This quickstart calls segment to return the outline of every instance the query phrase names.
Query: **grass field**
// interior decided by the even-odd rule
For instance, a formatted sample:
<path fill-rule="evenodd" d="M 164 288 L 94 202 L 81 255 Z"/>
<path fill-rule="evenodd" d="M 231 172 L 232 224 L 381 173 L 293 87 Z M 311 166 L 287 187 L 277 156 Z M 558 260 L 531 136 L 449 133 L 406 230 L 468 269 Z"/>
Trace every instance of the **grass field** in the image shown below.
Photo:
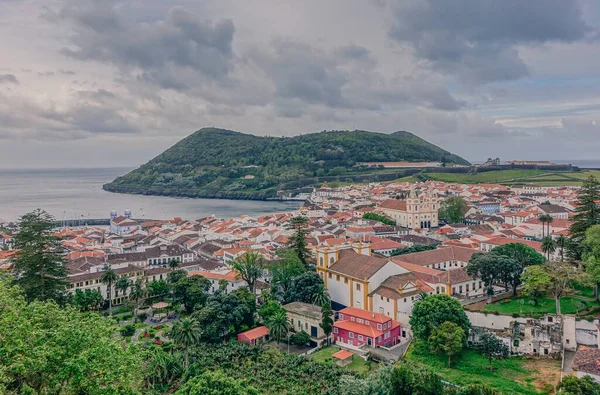
<path fill-rule="evenodd" d="M 490 312 L 496 312 L 508 315 L 516 313 L 526 315 L 531 313 L 556 314 L 556 305 L 554 299 L 545 297 L 539 299 L 535 305 L 531 304 L 532 299 L 528 297 L 514 297 L 516 298 L 506 299 L 490 304 L 485 305 L 483 310 Z M 597 307 L 598 305 L 595 301 L 583 299 L 572 296 L 561 298 L 561 314 L 577 314 L 583 310 L 592 307 Z"/>
<path fill-rule="evenodd" d="M 405 358 L 408 363 L 425 366 L 437 372 L 445 380 L 458 385 L 479 384 L 487 385 L 504 394 L 518 394 L 533 395 L 543 393 L 552 388 L 552 384 L 560 379 L 560 361 L 544 361 L 544 367 L 540 366 L 522 357 L 513 357 L 502 360 L 495 360 L 492 364 L 494 371 L 488 370 L 488 360 L 471 349 L 465 349 L 460 356 L 456 357 L 451 368 L 447 367 L 447 357 L 442 355 L 434 355 L 430 353 L 426 345 L 418 342 L 410 348 Z"/>
<path fill-rule="evenodd" d="M 365 361 L 364 359 L 357 355 L 354 354 L 352 362 L 343 368 L 351 370 L 361 374 L 365 374 L 371 371 L 374 367 L 374 363 Z M 332 355 L 340 350 L 340 348 L 332 346 L 329 346 L 318 351 L 310 355 L 310 358 L 317 362 L 326 363 L 334 363 Z"/>
<path fill-rule="evenodd" d="M 515 170 L 506 170 L 482 172 L 471 175 L 462 173 L 437 173 L 433 172 L 423 174 L 432 179 L 439 181 L 470 184 L 479 183 L 495 183 L 507 185 L 532 184 L 543 186 L 576 186 L 581 185 L 582 181 L 592 175 L 600 179 L 600 170 L 589 170 L 578 172 L 550 172 L 542 170 Z"/>

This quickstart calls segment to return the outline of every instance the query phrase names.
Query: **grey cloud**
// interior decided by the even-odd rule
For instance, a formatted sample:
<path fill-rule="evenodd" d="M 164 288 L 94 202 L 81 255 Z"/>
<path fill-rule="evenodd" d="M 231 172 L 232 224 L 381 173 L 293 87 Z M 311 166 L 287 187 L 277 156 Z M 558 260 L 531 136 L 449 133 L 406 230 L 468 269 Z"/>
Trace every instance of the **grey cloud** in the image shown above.
<path fill-rule="evenodd" d="M 519 56 L 517 49 L 519 45 L 537 45 L 553 41 L 570 42 L 584 39 L 592 30 L 583 19 L 579 3 L 575 1 L 551 0 L 504 0 L 500 3 L 495 0 L 460 0 L 456 1 L 436 0 L 412 0 L 393 4 L 394 22 L 389 34 L 392 39 L 409 45 L 416 57 L 424 61 L 435 70 L 457 76 L 464 82 L 479 84 L 488 82 L 513 80 L 529 75 L 529 69 Z"/>
<path fill-rule="evenodd" d="M 181 71 L 193 71 L 196 78 L 203 76 L 210 80 L 225 80 L 233 67 L 232 42 L 235 28 L 231 20 L 224 19 L 214 23 L 204 20 L 199 16 L 180 7 L 170 9 L 166 19 L 154 22 L 133 22 L 126 20 L 108 2 L 92 1 L 70 3 L 50 19 L 60 22 L 67 22 L 73 25 L 74 34 L 70 36 L 70 45 L 61 51 L 64 55 L 81 60 L 91 60 L 116 65 L 124 75 L 136 75 L 136 69 L 141 70 L 143 78 L 167 89 L 185 89 L 183 84 L 174 82 Z"/>
<path fill-rule="evenodd" d="M 0 74 L 0 84 L 3 83 L 7 83 L 12 84 L 19 85 L 19 82 L 16 76 L 12 74 Z"/>

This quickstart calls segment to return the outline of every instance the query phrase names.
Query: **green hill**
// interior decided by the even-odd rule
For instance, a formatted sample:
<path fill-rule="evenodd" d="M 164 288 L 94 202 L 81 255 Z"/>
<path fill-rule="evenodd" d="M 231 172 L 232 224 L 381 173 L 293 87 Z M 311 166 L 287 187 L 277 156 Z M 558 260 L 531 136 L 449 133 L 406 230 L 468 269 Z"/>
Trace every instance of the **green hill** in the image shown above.
<path fill-rule="evenodd" d="M 215 128 L 204 128 L 185 138 L 144 165 L 104 186 L 106 191 L 171 196 L 259 199 L 273 198 L 282 185 L 308 179 L 318 181 L 334 177 L 346 179 L 383 170 L 375 170 L 357 166 L 357 162 L 400 161 L 440 161 L 459 164 L 469 164 L 462 158 L 452 154 L 410 133 L 403 131 L 387 134 L 364 131 L 328 131 L 292 137 L 263 137 Z"/>

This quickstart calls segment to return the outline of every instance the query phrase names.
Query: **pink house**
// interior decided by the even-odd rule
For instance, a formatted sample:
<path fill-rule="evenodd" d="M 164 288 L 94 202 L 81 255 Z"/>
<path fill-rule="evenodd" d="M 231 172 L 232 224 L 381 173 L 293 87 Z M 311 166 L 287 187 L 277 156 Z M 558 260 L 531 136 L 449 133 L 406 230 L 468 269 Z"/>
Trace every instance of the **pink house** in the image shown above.
<path fill-rule="evenodd" d="M 265 342 L 269 340 L 269 332 L 267 327 L 263 326 L 260 326 L 255 328 L 238 334 L 236 339 L 240 342 L 246 342 L 252 345 L 257 345 L 261 343 Z"/>
<path fill-rule="evenodd" d="M 333 337 L 336 343 L 346 344 L 350 346 L 359 347 L 365 345 L 376 347 L 390 347 L 400 342 L 401 328 L 401 324 L 382 314 L 374 313 L 364 310 L 352 307 L 348 307 L 338 312 L 338 321 L 334 322 Z"/>

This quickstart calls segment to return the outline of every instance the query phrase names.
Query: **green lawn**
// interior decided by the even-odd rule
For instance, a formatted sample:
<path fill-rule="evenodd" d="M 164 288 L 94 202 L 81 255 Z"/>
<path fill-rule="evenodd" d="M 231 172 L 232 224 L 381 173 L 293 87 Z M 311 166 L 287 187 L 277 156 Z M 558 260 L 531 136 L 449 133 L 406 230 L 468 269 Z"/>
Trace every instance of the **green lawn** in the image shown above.
<path fill-rule="evenodd" d="M 434 180 L 449 182 L 464 183 L 470 184 L 475 183 L 496 183 L 514 180 L 518 180 L 529 177 L 539 176 L 548 173 L 540 170 L 501 170 L 497 171 L 482 172 L 472 175 L 461 173 L 426 173 L 425 175 Z"/>
<path fill-rule="evenodd" d="M 518 394 L 531 395 L 540 394 L 532 383 L 537 379 L 540 372 L 526 367 L 527 361 L 522 357 L 513 357 L 502 360 L 494 360 L 492 364 L 494 371 L 488 370 L 488 360 L 471 349 L 465 349 L 460 356 L 456 357 L 451 368 L 447 367 L 447 357 L 443 355 L 432 355 L 425 344 L 418 342 L 409 349 L 405 358 L 408 363 L 426 366 L 438 373 L 445 380 L 458 385 L 481 384 L 487 385 L 504 394 Z M 560 362 L 556 361 L 556 370 L 560 372 Z"/>
<path fill-rule="evenodd" d="M 496 312 L 509 315 L 517 313 L 526 315 L 532 313 L 545 313 L 556 314 L 556 309 L 555 300 L 552 298 L 539 298 L 536 305 L 531 304 L 532 299 L 528 297 L 514 297 L 516 298 L 506 299 L 490 304 L 484 305 L 484 310 L 490 312 Z M 586 308 L 593 306 L 598 306 L 598 304 L 592 301 L 580 299 L 580 298 L 569 296 L 561 299 L 561 313 L 566 314 L 576 314 Z M 578 302 L 586 306 L 577 306 Z M 522 299 L 523 304 L 520 303 Z"/>
<path fill-rule="evenodd" d="M 352 370 L 360 374 L 366 374 L 373 369 L 374 362 L 368 362 L 359 356 L 354 354 L 353 359 L 354 360 L 343 368 L 347 369 Z M 332 355 L 340 350 L 340 348 L 334 346 L 330 346 L 322 349 L 310 355 L 310 358 L 317 362 L 326 363 L 334 363 L 334 358 L 333 360 Z"/>
<path fill-rule="evenodd" d="M 600 170 L 590 170 L 578 172 L 571 172 L 565 171 L 551 172 L 543 170 L 527 170 L 513 169 L 511 170 L 505 170 L 482 172 L 472 175 L 461 173 L 425 173 L 425 175 L 434 180 L 469 184 L 478 183 L 497 183 L 511 185 L 519 185 L 531 183 L 541 186 L 574 186 L 581 185 L 582 180 L 586 179 L 590 174 L 600 178 Z"/>

